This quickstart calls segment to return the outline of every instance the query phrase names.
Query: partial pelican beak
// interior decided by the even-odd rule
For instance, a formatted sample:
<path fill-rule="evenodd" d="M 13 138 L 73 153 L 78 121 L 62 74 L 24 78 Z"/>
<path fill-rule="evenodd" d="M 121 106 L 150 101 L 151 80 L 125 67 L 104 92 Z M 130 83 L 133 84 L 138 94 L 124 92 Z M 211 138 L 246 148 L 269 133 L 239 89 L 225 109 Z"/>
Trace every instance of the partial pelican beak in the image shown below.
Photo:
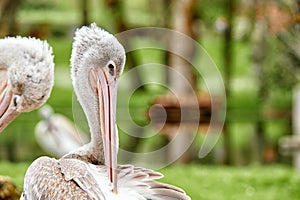
<path fill-rule="evenodd" d="M 0 132 L 10 123 L 20 114 L 20 112 L 16 110 L 16 106 L 15 105 L 13 92 L 11 91 L 10 87 L 7 82 L 7 80 L 1 80 L 0 83 Z"/>
<path fill-rule="evenodd" d="M 102 137 L 104 145 L 105 163 L 108 168 L 108 173 L 110 181 L 113 187 L 113 192 L 117 194 L 117 162 L 118 140 L 118 135 L 116 127 L 116 113 L 117 79 L 116 74 L 112 75 L 107 75 L 100 66 L 99 68 L 92 69 L 90 73 L 90 80 L 94 90 L 98 96 L 99 104 L 99 108 L 101 127 Z"/>

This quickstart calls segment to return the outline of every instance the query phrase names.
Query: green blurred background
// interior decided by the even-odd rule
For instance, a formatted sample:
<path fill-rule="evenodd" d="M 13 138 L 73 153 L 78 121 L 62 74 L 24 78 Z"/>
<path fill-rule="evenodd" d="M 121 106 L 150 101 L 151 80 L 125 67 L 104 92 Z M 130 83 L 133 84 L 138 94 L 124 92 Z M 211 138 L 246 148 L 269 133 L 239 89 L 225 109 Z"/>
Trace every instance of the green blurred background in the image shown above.
<path fill-rule="evenodd" d="M 204 158 L 198 159 L 198 152 L 205 136 L 204 131 L 199 131 L 189 152 L 189 159 L 172 165 L 161 170 L 166 176 L 164 181 L 183 187 L 193 199 L 283 199 L 300 199 L 300 193 L 297 189 L 300 182 L 300 176 L 296 170 L 292 169 L 292 154 L 285 155 L 281 154 L 279 143 L 281 137 L 293 134 L 292 123 L 292 104 L 293 90 L 298 84 L 300 56 L 299 16 L 300 2 L 296 0 L 283 0 L 279 1 L 215 0 L 208 1 L 134 0 L 121 1 L 114 0 L 0 0 L 0 35 L 4 37 L 10 35 L 32 36 L 47 40 L 53 48 L 55 59 L 55 84 L 50 98 L 47 102 L 55 111 L 73 120 L 72 105 L 73 91 L 70 78 L 70 57 L 74 32 L 78 27 L 94 22 L 113 34 L 139 27 L 164 27 L 177 30 L 174 21 L 184 18 L 182 26 L 189 31 L 183 32 L 200 43 L 209 54 L 218 67 L 223 77 L 227 96 L 227 112 L 224 131 L 213 150 Z M 16 184 L 21 188 L 24 174 L 30 163 L 36 158 L 50 153 L 42 150 L 37 143 L 34 136 L 34 128 L 40 119 L 37 111 L 22 114 L 0 134 L 0 174 L 11 176 Z M 134 121 L 140 125 L 148 125 L 147 111 L 157 96 L 166 94 L 167 88 L 146 86 L 138 89 L 130 99 L 130 112 Z M 147 152 L 165 145 L 168 140 L 164 134 L 158 134 L 151 138 L 136 140 L 120 130 L 120 147 L 130 151 Z M 125 69 L 149 62 L 167 64 L 166 54 L 161 51 L 132 51 L 130 60 Z M 207 92 L 200 76 L 196 75 L 195 89 L 200 92 Z M 151 74 L 140 74 L 140 78 L 151 78 Z M 119 102 L 122 97 L 122 91 L 119 91 Z"/>

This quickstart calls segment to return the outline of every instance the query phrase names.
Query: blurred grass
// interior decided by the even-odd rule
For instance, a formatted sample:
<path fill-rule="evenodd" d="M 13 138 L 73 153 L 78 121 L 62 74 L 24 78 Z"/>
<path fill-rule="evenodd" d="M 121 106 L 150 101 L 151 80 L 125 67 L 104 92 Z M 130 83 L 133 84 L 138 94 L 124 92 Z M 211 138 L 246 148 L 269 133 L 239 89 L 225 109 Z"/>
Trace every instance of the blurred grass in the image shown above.
<path fill-rule="evenodd" d="M 300 198 L 300 190 L 298 189 L 300 184 L 300 173 L 282 165 L 264 166 L 234 167 L 220 166 L 194 165 L 196 164 L 184 165 L 177 165 L 175 164 L 160 170 L 165 176 L 161 181 L 167 183 L 175 185 L 182 188 L 190 195 L 193 200 L 203 199 L 208 200 L 241 200 L 239 199 L 248 200 L 258 199 L 271 200 L 280 200 L 284 199 L 295 200 Z M 17 187 L 22 188 L 23 184 L 23 178 L 30 163 L 19 163 L 15 164 L 1 161 L 0 175 L 10 176 Z"/>
<path fill-rule="evenodd" d="M 284 166 L 267 166 L 261 167 L 257 166 L 243 167 L 238 168 L 236 167 L 212 166 L 186 165 L 180 165 L 176 166 L 172 166 L 161 170 L 164 173 L 165 177 L 162 181 L 182 187 L 193 199 L 217 200 L 241 200 L 239 199 L 248 200 L 258 199 L 271 200 L 280 200 L 284 199 L 295 200 L 300 198 L 300 192 L 299 188 L 300 180 L 300 174 L 293 170 Z"/>
<path fill-rule="evenodd" d="M 19 189 L 23 187 L 23 182 L 26 171 L 30 164 L 31 163 L 26 163 L 22 162 L 18 163 L 12 163 L 5 161 L 1 161 L 0 164 L 0 175 L 3 176 L 9 176 Z"/>

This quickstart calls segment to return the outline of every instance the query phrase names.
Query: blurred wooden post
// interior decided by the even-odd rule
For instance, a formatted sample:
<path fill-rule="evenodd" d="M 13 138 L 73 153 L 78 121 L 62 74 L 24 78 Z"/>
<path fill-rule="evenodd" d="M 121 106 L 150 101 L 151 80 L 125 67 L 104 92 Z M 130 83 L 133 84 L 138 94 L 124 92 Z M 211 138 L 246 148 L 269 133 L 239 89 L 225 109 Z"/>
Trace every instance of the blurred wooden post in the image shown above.
<path fill-rule="evenodd" d="M 293 114 L 292 112 L 293 120 L 292 118 L 293 126 L 293 131 L 296 136 L 296 137 L 300 139 L 300 87 L 298 86 L 294 92 L 293 105 Z M 299 170 L 300 170 L 300 144 L 296 150 L 293 155 L 294 157 L 294 167 Z"/>
<path fill-rule="evenodd" d="M 18 8 L 20 4 L 20 0 L 0 0 L 0 36 L 13 35 L 15 35 L 16 31 L 16 16 Z"/>
<path fill-rule="evenodd" d="M 224 81 L 227 99 L 230 99 L 230 95 L 231 89 L 230 91 L 230 86 L 232 67 L 232 35 L 233 25 L 234 11 L 235 1 L 233 0 L 227 0 L 225 4 L 227 18 L 228 20 L 228 26 L 226 30 L 225 29 L 224 40 L 223 56 L 224 60 Z M 224 144 L 225 154 L 224 163 L 226 164 L 230 164 L 232 160 L 231 157 L 231 147 L 230 140 L 231 142 L 230 134 L 227 127 L 228 126 L 228 122 L 226 119 L 225 124 L 223 130 L 224 140 Z M 227 108 L 228 112 L 230 108 L 228 104 Z"/>
<path fill-rule="evenodd" d="M 196 83 L 196 79 L 194 73 L 193 75 L 193 70 L 189 63 L 180 57 L 187 58 L 192 58 L 194 54 L 194 49 L 182 39 L 175 36 L 175 37 L 170 39 L 170 43 L 169 45 L 170 49 L 176 52 L 180 52 L 183 54 L 178 56 L 173 54 L 169 56 L 169 63 L 168 63 L 171 67 L 177 71 L 187 79 L 191 86 L 195 87 Z M 179 32 L 191 37 L 192 38 L 196 38 L 192 29 L 193 17 L 193 9 L 195 4 L 195 0 L 177 0 L 179 1 L 173 2 L 174 6 L 173 13 L 174 19 L 172 29 Z M 171 73 L 169 77 L 170 79 L 170 86 L 175 88 L 179 88 L 183 94 L 187 91 L 185 84 L 179 81 L 177 76 L 173 77 Z"/>
<path fill-rule="evenodd" d="M 169 74 L 169 80 L 170 88 L 175 88 L 184 96 L 189 96 L 188 92 L 190 91 L 189 88 L 191 85 L 195 89 L 196 81 L 195 76 L 193 72 L 192 66 L 182 58 L 192 58 L 194 53 L 194 49 L 185 42 L 175 36 L 174 38 L 171 37 L 169 46 L 172 51 L 177 52 L 181 52 L 181 56 L 172 54 L 169 57 L 168 65 L 171 67 L 184 77 L 190 83 L 187 86 L 186 83 L 179 79 L 177 74 Z M 194 8 L 196 0 L 179 0 L 173 2 L 173 25 L 171 26 L 173 29 L 193 38 L 194 36 L 192 28 Z M 176 137 L 181 139 L 176 139 L 172 144 L 169 150 L 169 159 L 173 160 L 181 153 L 185 151 L 184 147 L 188 145 L 191 139 L 192 135 L 190 130 L 188 126 L 184 126 L 184 128 L 180 129 L 182 132 L 181 133 L 179 129 L 175 130 L 178 131 Z M 191 158 L 191 153 L 188 149 L 176 162 L 188 162 Z M 168 134 L 170 138 L 174 134 Z"/>
<path fill-rule="evenodd" d="M 264 15 L 265 9 L 265 2 L 261 1 L 259 5 L 261 9 L 261 13 L 258 13 L 258 18 L 256 21 L 252 37 L 253 48 L 252 53 L 252 63 L 256 78 L 259 86 L 258 91 L 258 103 L 262 105 L 266 101 L 268 88 L 264 76 L 265 74 L 263 69 L 266 56 L 267 52 L 267 43 L 268 25 L 266 19 Z M 255 137 L 253 143 L 253 149 L 255 160 L 260 162 L 264 161 L 262 157 L 265 143 L 263 124 L 264 125 L 261 114 L 262 108 L 264 106 L 260 106 L 258 119 L 257 119 L 255 127 Z"/>
<path fill-rule="evenodd" d="M 292 115 L 293 135 L 284 137 L 280 140 L 280 148 L 284 151 L 282 152 L 288 153 L 293 155 L 293 163 L 294 167 L 298 170 L 300 170 L 300 87 L 299 85 L 295 88 L 293 96 L 293 106 Z"/>
<path fill-rule="evenodd" d="M 89 0 L 81 0 L 81 4 L 82 20 L 82 25 L 86 25 L 85 26 L 89 24 L 88 15 L 88 3 L 87 1 Z"/>

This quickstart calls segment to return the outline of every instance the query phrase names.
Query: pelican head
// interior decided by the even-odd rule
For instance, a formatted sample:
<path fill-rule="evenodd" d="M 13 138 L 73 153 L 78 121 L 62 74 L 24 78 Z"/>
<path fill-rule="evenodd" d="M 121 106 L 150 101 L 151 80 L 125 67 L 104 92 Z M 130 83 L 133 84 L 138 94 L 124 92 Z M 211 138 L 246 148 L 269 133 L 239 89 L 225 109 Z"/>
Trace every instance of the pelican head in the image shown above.
<path fill-rule="evenodd" d="M 89 122 L 92 138 L 96 138 L 100 135 L 104 153 L 104 157 L 105 163 L 108 168 L 109 177 L 115 191 L 116 191 L 117 183 L 115 170 L 117 166 L 118 136 L 116 126 L 116 108 L 117 80 L 123 70 L 125 62 L 125 51 L 123 47 L 114 36 L 99 27 L 94 23 L 89 27 L 83 27 L 77 30 L 75 34 L 71 59 L 71 71 L 72 81 L 78 100 L 83 108 Z M 100 139 L 93 139 L 98 141 Z"/>
<path fill-rule="evenodd" d="M 16 37 L 9 37 L 0 40 L 0 132 L 18 115 L 22 112 L 29 112 L 41 106 L 49 97 L 53 85 L 54 75 L 54 67 L 52 49 L 47 42 L 32 38 Z"/>

